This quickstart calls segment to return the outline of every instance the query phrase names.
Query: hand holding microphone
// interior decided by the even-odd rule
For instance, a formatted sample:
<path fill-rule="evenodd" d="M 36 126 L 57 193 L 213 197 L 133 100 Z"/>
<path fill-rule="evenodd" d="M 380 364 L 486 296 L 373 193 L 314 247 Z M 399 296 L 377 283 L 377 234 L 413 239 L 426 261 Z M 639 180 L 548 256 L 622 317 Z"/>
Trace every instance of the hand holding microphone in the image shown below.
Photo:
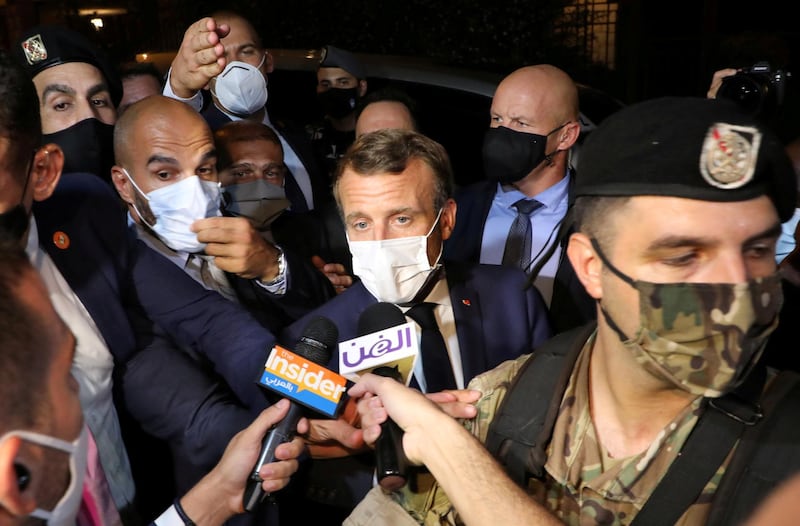
<path fill-rule="evenodd" d="M 276 346 L 270 353 L 259 382 L 263 386 L 291 400 L 291 405 L 285 417 L 271 428 L 264 438 L 260 454 L 247 482 L 243 499 L 244 510 L 251 512 L 263 501 L 267 494 L 263 491 L 259 471 L 261 466 L 275 461 L 275 450 L 278 445 L 293 440 L 298 422 L 305 414 L 305 407 L 328 416 L 335 416 L 346 385 L 346 379 L 322 367 L 330 361 L 331 351 L 338 341 L 338 328 L 324 316 L 310 320 L 293 353 Z"/>
<path fill-rule="evenodd" d="M 412 371 L 419 352 L 418 344 L 415 333 L 400 309 L 393 304 L 382 302 L 368 307 L 360 316 L 358 324 L 358 337 L 339 344 L 340 358 L 340 370 L 344 374 L 350 373 L 355 378 L 367 372 L 389 377 L 403 384 Z M 385 490 L 397 490 L 407 482 L 409 463 L 402 449 L 402 430 L 390 418 L 381 424 L 381 434 L 375 444 L 377 475 L 378 482 Z"/>
<path fill-rule="evenodd" d="M 407 483 L 410 463 L 405 454 L 402 445 L 403 431 L 390 417 L 381 424 L 381 433 L 375 444 L 376 462 L 376 477 L 382 488 L 391 492 L 399 489 Z M 390 378 L 402 383 L 402 378 L 396 367 L 381 366 L 373 370 L 373 374 Z"/>

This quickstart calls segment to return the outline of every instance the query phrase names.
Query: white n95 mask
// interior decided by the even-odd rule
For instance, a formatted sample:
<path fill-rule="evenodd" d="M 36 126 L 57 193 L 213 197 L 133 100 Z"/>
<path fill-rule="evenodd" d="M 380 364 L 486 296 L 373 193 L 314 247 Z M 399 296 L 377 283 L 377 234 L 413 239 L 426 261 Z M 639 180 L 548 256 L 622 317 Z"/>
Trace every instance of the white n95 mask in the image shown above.
<path fill-rule="evenodd" d="M 360 241 L 351 241 L 348 235 L 348 243 L 352 257 L 353 273 L 360 278 L 365 287 L 378 301 L 399 304 L 410 302 L 428 280 L 432 272 L 438 268 L 442 252 L 441 247 L 435 263 L 431 266 L 427 252 L 428 239 L 440 218 L 442 211 L 441 209 L 429 232 L 425 235 L 382 240 Z"/>
<path fill-rule="evenodd" d="M 195 175 L 183 179 L 175 183 L 157 189 L 145 194 L 136 184 L 125 168 L 122 169 L 133 186 L 147 201 L 155 220 L 154 224 L 149 224 L 134 202 L 133 207 L 145 225 L 151 230 L 170 248 L 178 252 L 193 253 L 203 252 L 206 245 L 198 241 L 196 234 L 189 229 L 197 219 L 220 216 L 221 193 L 219 183 L 204 180 Z"/>
<path fill-rule="evenodd" d="M 257 67 L 244 62 L 236 61 L 229 62 L 221 74 L 217 76 L 212 93 L 226 110 L 238 116 L 245 117 L 257 112 L 265 106 L 268 98 L 267 82 L 265 77 L 259 69 L 266 59 L 266 53 Z"/>
<path fill-rule="evenodd" d="M 74 441 L 70 442 L 54 437 L 36 432 L 24 430 L 12 430 L 0 437 L 0 442 L 13 436 L 18 437 L 26 441 L 57 450 L 69 454 L 70 481 L 64 493 L 51 512 L 37 507 L 29 516 L 45 520 L 49 526 L 74 526 L 81 502 L 84 477 L 86 470 L 88 451 L 88 428 L 84 425 L 79 435 Z"/>

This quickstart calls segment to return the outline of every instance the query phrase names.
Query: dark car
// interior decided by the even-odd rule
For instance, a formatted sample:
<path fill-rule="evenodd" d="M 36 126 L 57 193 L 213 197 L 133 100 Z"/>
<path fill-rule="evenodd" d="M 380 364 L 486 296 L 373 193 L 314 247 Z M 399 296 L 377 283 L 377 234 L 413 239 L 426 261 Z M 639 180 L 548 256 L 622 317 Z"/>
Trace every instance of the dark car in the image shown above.
<path fill-rule="evenodd" d="M 444 66 L 424 58 L 367 54 L 357 54 L 367 73 L 368 89 L 372 91 L 390 85 L 404 91 L 417 102 L 417 121 L 422 132 L 441 143 L 450 154 L 457 184 L 466 185 L 483 177 L 481 150 L 484 133 L 489 124 L 489 112 L 495 89 L 501 79 L 501 75 Z M 310 123 L 320 119 L 321 113 L 316 101 L 316 71 L 320 58 L 319 50 L 270 49 L 275 61 L 275 70 L 270 74 L 268 107 L 272 120 L 283 119 L 301 123 Z M 585 85 L 579 85 L 579 94 L 583 140 L 593 128 L 609 115 L 622 107 L 622 103 L 605 93 Z M 146 60 L 154 60 L 165 72 L 174 53 L 149 55 Z"/>

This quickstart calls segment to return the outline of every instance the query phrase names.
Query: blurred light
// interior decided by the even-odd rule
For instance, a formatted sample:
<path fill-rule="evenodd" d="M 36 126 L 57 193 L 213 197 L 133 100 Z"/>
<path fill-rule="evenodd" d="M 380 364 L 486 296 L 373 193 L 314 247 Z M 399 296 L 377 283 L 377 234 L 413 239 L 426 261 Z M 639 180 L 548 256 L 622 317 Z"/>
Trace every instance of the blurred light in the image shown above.
<path fill-rule="evenodd" d="M 148 58 L 148 53 L 140 53 L 136 55 L 136 62 L 147 62 Z"/>
<path fill-rule="evenodd" d="M 103 19 L 99 17 L 95 17 L 90 20 L 90 22 L 95 28 L 95 29 L 99 31 L 100 29 L 104 27 Z"/>
<path fill-rule="evenodd" d="M 108 16 L 123 15 L 128 14 L 128 10 L 125 8 L 99 8 L 83 8 L 78 10 L 78 14 L 81 16 L 93 16 L 91 17 Z"/>

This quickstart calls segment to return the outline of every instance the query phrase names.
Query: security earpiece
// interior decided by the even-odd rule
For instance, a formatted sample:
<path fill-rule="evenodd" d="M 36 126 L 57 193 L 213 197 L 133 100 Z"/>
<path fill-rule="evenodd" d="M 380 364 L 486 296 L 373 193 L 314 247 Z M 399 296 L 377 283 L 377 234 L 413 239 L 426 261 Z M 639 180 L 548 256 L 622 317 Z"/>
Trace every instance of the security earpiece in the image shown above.
<path fill-rule="evenodd" d="M 22 464 L 14 462 L 14 466 L 15 472 L 17 479 L 17 484 L 20 491 L 24 491 L 28 486 L 30 482 L 30 472 L 27 467 Z"/>

